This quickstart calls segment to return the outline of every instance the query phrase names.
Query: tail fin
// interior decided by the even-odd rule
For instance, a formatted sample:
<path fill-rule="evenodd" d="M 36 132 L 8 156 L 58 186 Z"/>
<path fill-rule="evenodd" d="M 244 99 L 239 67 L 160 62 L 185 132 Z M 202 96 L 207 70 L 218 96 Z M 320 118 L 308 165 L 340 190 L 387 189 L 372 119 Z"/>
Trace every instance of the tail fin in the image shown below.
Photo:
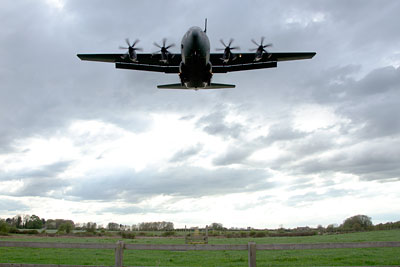
<path fill-rule="evenodd" d="M 181 83 L 175 83 L 177 84 L 172 84 L 158 85 L 157 88 L 162 89 L 176 89 L 193 90 L 212 89 L 220 89 L 231 88 L 235 88 L 235 85 L 231 84 L 224 84 L 216 83 L 212 83 L 208 86 L 204 87 L 192 88 L 187 88 L 186 86 L 182 86 Z"/>

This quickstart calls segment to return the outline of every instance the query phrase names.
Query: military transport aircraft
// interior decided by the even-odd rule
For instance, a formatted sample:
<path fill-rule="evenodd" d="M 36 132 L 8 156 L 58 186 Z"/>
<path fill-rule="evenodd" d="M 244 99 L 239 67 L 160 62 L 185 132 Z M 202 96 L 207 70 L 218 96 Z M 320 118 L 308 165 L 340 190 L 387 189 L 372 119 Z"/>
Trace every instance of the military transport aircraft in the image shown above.
<path fill-rule="evenodd" d="M 222 39 L 220 41 L 224 47 L 216 50 L 222 50 L 224 53 L 210 53 L 210 43 L 206 34 L 207 26 L 207 19 L 204 30 L 195 26 L 190 28 L 183 37 L 181 43 L 181 54 L 171 53 L 167 50 L 175 45 L 173 44 L 166 46 L 166 39 L 163 39 L 162 46 L 157 43 L 154 43 L 160 50 L 154 53 L 135 53 L 143 49 L 135 47 L 139 40 L 137 40 L 132 43 L 126 38 L 127 47 L 119 47 L 128 50 L 126 54 L 78 54 L 77 56 L 82 60 L 106 62 L 115 63 L 115 68 L 138 70 L 179 74 L 180 82 L 175 84 L 158 85 L 157 87 L 163 89 L 206 89 L 233 88 L 236 86 L 231 84 L 210 83 L 214 73 L 226 73 L 228 72 L 277 67 L 277 62 L 282 61 L 310 59 L 317 53 L 313 52 L 267 52 L 266 48 L 273 44 L 264 44 L 264 36 L 259 44 L 258 42 L 251 40 L 257 47 L 253 49 L 254 53 L 233 53 L 232 50 L 239 49 L 239 47 L 231 47 L 233 40 L 232 38 L 227 45 Z"/>

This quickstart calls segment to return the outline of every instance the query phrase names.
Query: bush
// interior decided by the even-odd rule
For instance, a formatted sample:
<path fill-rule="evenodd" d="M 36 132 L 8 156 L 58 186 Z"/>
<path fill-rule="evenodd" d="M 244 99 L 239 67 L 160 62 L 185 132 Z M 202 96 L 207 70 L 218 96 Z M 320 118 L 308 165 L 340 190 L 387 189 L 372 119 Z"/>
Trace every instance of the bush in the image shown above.
<path fill-rule="evenodd" d="M 264 232 L 257 232 L 255 236 L 256 237 L 260 238 L 261 237 L 266 237 L 266 233 Z"/>
<path fill-rule="evenodd" d="M 240 236 L 241 238 L 245 238 L 248 237 L 248 233 L 246 232 L 240 232 Z"/>
<path fill-rule="evenodd" d="M 123 231 L 124 232 L 120 232 L 121 237 L 127 239 L 133 239 L 135 238 L 135 234 L 133 232 Z"/>
<path fill-rule="evenodd" d="M 232 233 L 230 232 L 225 236 L 228 238 L 233 238 L 236 236 Z"/>
<path fill-rule="evenodd" d="M 21 231 L 14 226 L 13 226 L 11 227 L 10 227 L 8 232 L 11 233 L 19 234 Z"/>
<path fill-rule="evenodd" d="M 8 224 L 4 221 L 2 221 L 4 220 L 0 221 L 0 233 L 4 233 L 4 234 L 9 232 L 10 228 Z"/>
<path fill-rule="evenodd" d="M 164 237 L 168 237 L 173 236 L 175 235 L 175 231 L 166 231 L 162 233 L 163 238 Z"/>
<path fill-rule="evenodd" d="M 78 232 L 74 233 L 74 236 L 83 237 L 92 237 L 96 235 L 96 233 L 94 232 Z"/>
<path fill-rule="evenodd" d="M 249 234 L 250 237 L 255 237 L 256 236 L 256 232 L 255 231 L 251 231 Z"/>
<path fill-rule="evenodd" d="M 66 232 L 64 233 L 69 234 L 71 233 L 73 229 L 73 225 L 69 222 L 64 222 L 66 223 L 61 224 L 58 229 L 58 232 L 62 233 Z"/>
<path fill-rule="evenodd" d="M 209 237 L 210 236 L 218 236 L 219 234 L 219 232 L 218 231 L 210 230 L 208 232 Z"/>
<path fill-rule="evenodd" d="M 287 237 L 304 236 L 310 236 L 317 235 L 317 231 L 310 231 L 308 232 L 294 232 L 276 233 L 269 233 L 268 235 L 271 237 Z"/>
<path fill-rule="evenodd" d="M 342 227 L 345 231 L 357 231 L 368 230 L 372 230 L 373 226 L 371 219 L 371 218 L 365 215 L 357 215 L 346 219 L 343 224 Z"/>
<path fill-rule="evenodd" d="M 33 230 L 27 230 L 19 231 L 19 233 L 24 234 L 35 235 L 40 233 L 35 229 L 31 229 Z"/>

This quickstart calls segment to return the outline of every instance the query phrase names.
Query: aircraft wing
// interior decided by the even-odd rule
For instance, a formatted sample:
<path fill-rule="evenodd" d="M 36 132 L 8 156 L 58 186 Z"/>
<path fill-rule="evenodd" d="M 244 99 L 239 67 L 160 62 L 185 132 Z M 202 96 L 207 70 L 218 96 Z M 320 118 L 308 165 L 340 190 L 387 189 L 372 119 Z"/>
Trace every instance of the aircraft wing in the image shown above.
<path fill-rule="evenodd" d="M 129 69 L 158 72 L 173 73 L 179 73 L 179 65 L 181 61 L 181 54 L 171 54 L 170 57 L 169 62 L 167 63 L 160 62 L 160 55 L 158 54 L 140 53 L 142 54 L 137 54 L 137 61 L 133 62 L 124 54 L 79 54 L 77 55 L 81 60 L 114 63 L 116 68 Z"/>
<path fill-rule="evenodd" d="M 224 73 L 234 71 L 239 71 L 257 69 L 268 68 L 272 68 L 277 67 L 277 62 L 284 61 L 298 60 L 305 59 L 310 59 L 317 53 L 313 52 L 279 52 L 273 53 L 264 54 L 262 59 L 258 61 L 255 61 L 255 53 L 235 53 L 236 59 L 230 61 L 224 64 L 222 59 L 223 55 L 222 53 L 211 53 L 210 58 L 213 73 Z"/>

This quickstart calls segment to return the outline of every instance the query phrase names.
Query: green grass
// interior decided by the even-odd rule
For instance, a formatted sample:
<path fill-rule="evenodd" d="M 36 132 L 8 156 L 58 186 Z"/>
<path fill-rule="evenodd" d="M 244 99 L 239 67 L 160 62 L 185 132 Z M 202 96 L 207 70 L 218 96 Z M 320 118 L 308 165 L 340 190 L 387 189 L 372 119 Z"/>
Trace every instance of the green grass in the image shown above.
<path fill-rule="evenodd" d="M 396 265 L 400 264 L 400 248 L 370 248 L 366 249 L 341 249 L 305 250 L 257 251 L 257 266 L 329 266 Z M 184 252 L 156 251 L 142 251 L 124 250 L 124 265 L 129 266 L 247 266 L 247 251 L 188 251 Z M 114 262 L 114 250 L 76 249 L 48 249 L 26 248 L 0 248 L 0 263 L 62 264 L 87 265 L 107 265 L 112 266 Z M 392 230 L 388 231 L 380 231 L 333 235 L 298 237 L 237 238 L 209 238 L 210 244 L 247 244 L 250 240 L 260 244 L 283 243 L 312 243 L 345 242 L 392 241 L 400 241 L 400 230 Z M 44 242 L 72 242 L 76 243 L 93 242 L 117 243 L 118 238 L 37 237 L 33 236 L 27 237 L 11 236 L 9 237 L 0 237 L 1 240 Z M 184 244 L 184 238 L 145 238 L 143 239 L 125 239 L 124 242 L 129 243 L 156 244 Z"/>

